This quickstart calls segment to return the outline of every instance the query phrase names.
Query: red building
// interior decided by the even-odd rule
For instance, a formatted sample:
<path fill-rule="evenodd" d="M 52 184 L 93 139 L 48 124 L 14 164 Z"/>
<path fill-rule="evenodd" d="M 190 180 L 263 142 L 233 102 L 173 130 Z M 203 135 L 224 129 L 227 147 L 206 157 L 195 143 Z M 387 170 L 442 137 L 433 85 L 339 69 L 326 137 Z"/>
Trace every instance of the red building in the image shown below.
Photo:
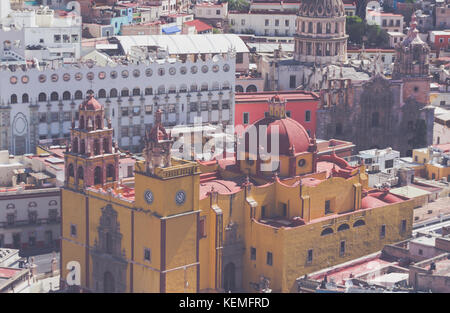
<path fill-rule="evenodd" d="M 316 131 L 316 113 L 319 102 L 319 96 L 317 93 L 304 91 L 281 91 L 277 92 L 271 91 L 270 92 L 236 93 L 235 98 L 235 126 L 240 125 L 246 126 L 251 125 L 258 120 L 265 117 L 268 113 L 268 102 L 274 95 L 279 94 L 287 101 L 286 106 L 286 112 L 287 116 L 299 122 L 307 131 L 310 136 L 314 136 Z"/>

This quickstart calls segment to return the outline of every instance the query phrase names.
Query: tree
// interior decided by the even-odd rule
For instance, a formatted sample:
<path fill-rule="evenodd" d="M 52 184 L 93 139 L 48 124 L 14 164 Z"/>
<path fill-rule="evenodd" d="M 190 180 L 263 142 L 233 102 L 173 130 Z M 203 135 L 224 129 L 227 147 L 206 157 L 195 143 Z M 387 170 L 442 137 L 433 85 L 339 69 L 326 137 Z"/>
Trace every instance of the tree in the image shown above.
<path fill-rule="evenodd" d="M 228 2 L 228 10 L 231 11 L 248 12 L 250 5 L 250 3 L 245 0 L 226 0 L 221 2 Z"/>
<path fill-rule="evenodd" d="M 388 33 L 377 25 L 369 25 L 358 16 L 348 16 L 346 24 L 346 32 L 349 36 L 349 40 L 351 43 L 362 44 L 365 38 L 367 40 L 364 42 L 370 46 L 382 47 L 387 45 L 389 41 Z"/>

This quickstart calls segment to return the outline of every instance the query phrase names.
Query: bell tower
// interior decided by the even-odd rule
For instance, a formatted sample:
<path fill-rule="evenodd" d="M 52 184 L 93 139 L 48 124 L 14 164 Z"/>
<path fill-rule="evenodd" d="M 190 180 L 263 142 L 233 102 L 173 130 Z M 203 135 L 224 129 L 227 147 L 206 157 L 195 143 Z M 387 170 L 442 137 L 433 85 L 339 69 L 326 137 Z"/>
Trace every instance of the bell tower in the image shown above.
<path fill-rule="evenodd" d="M 170 135 L 166 131 L 161 122 L 162 111 L 159 108 L 155 113 L 155 125 L 150 131 L 146 130 L 144 154 L 146 160 L 145 164 L 147 173 L 154 174 L 154 169 L 159 167 L 164 168 L 171 166 L 171 149 L 173 141 Z"/>
<path fill-rule="evenodd" d="M 426 43 L 422 41 L 419 36 L 419 32 L 416 28 L 417 25 L 415 13 L 412 16 L 409 31 L 405 40 L 397 45 L 396 50 L 396 57 L 392 76 L 394 80 L 403 80 L 403 99 L 414 98 L 418 103 L 428 104 L 429 100 L 430 84 L 429 55 L 430 49 Z"/>
<path fill-rule="evenodd" d="M 104 122 L 105 117 L 104 108 L 91 94 L 85 100 L 79 107 L 78 125 L 76 127 L 74 118 L 72 121 L 71 138 L 71 144 L 67 145 L 67 149 L 65 155 L 65 181 L 66 187 L 81 190 L 87 187 L 95 185 L 104 185 L 118 180 L 119 158 L 119 154 L 117 146 L 113 147 L 113 131 L 110 119 L 106 126 Z"/>

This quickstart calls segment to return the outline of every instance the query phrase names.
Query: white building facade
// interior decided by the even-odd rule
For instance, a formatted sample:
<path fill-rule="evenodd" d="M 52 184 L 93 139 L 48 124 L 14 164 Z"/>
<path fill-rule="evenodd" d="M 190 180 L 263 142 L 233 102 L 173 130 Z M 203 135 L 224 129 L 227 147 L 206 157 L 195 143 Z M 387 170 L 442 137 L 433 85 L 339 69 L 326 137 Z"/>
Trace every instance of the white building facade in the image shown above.
<path fill-rule="evenodd" d="M 187 54 L 191 50 L 178 52 L 186 52 L 183 59 L 169 57 L 139 60 L 139 55 L 134 56 L 134 62 L 120 63 L 104 67 L 87 64 L 66 65 L 51 69 L 28 68 L 24 66 L 2 67 L 0 78 L 0 100 L 1 106 L 0 147 L 14 154 L 32 153 L 40 140 L 69 138 L 72 119 L 76 118 L 78 107 L 90 91 L 106 108 L 106 118 L 110 119 L 114 129 L 114 137 L 121 148 L 137 151 L 141 148 L 141 138 L 145 133 L 145 129 L 153 124 L 155 110 L 163 109 L 163 123 L 167 126 L 194 123 L 196 117 L 201 117 L 203 123 L 234 125 L 234 97 L 236 62 L 236 52 L 232 51 L 222 53 L 219 47 L 214 51 L 214 45 L 206 49 L 211 53 Z M 177 56 L 169 48 L 169 54 Z M 135 51 L 132 46 L 129 51 Z M 217 39 L 216 44 L 222 43 Z"/>

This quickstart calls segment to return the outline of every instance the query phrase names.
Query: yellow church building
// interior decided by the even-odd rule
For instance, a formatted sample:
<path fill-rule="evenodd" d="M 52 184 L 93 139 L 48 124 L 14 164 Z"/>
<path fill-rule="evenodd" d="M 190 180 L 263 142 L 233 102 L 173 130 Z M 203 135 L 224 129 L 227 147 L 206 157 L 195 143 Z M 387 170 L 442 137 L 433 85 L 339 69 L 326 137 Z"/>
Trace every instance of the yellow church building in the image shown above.
<path fill-rule="evenodd" d="M 285 100 L 277 94 L 269 102 L 269 115 L 253 124 L 256 128 L 264 126 L 268 143 L 274 135 L 279 137 L 279 162 L 263 156 L 265 151 L 250 149 L 253 143 L 259 148 L 263 139 L 247 140 L 252 136 L 248 130 L 242 136 L 242 149 L 237 148 L 233 158 L 203 162 L 193 162 L 171 157 L 172 139 L 161 124 L 161 110 L 155 111 L 155 124 L 145 137 L 144 161 L 136 161 L 134 182 L 118 182 L 118 149 L 112 145 L 112 128 L 109 122 L 104 126 L 104 107 L 90 95 L 79 108 L 79 121 L 72 123 L 71 142 L 65 155 L 66 181 L 62 194 L 61 282 L 63 287 L 70 270 L 69 262 L 75 261 L 80 264 L 80 288 L 92 292 L 210 292 L 239 291 L 260 292 L 268 288 L 275 292 L 297 292 L 296 277 L 357 258 L 382 249 L 384 245 L 403 240 L 412 235 L 413 205 L 411 200 L 390 194 L 387 190 L 368 190 L 368 179 L 363 166 L 353 167 L 335 154 L 319 156 L 315 139 L 309 137 L 306 131 L 298 122 L 286 117 Z M 278 165 L 267 171 L 267 162 Z"/>

